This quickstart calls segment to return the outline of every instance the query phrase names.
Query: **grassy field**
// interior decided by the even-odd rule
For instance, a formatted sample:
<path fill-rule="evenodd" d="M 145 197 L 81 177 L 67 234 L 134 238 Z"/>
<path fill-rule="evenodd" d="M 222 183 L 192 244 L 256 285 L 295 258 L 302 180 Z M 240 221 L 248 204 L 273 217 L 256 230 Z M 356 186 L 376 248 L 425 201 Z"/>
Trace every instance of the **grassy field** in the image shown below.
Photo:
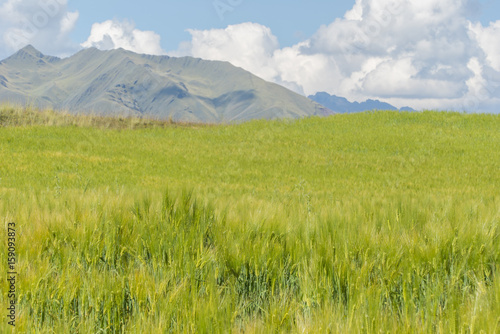
<path fill-rule="evenodd" d="M 6 107 L 0 108 L 0 213 L 2 246 L 7 244 L 7 224 L 15 221 L 17 234 L 18 308 L 16 328 L 19 333 L 382 333 L 500 333 L 500 116 L 429 112 L 416 113 L 376 112 L 289 121 L 256 121 L 235 125 L 206 126 L 153 121 L 75 116 Z M 2 281 L 0 332 L 7 333 L 7 281 Z M 7 247 L 0 247 L 0 267 L 7 268 Z"/>

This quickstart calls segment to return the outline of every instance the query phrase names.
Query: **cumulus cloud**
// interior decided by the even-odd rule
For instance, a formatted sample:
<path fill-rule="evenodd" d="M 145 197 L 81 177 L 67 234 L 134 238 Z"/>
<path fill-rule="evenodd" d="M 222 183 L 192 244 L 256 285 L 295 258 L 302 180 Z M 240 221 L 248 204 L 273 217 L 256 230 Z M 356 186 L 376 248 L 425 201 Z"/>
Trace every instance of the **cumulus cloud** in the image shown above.
<path fill-rule="evenodd" d="M 162 55 L 166 52 L 161 48 L 160 41 L 161 39 L 159 35 L 152 31 L 143 31 L 136 29 L 134 24 L 128 21 L 109 20 L 101 23 L 96 23 L 92 25 L 90 36 L 81 46 L 86 48 L 91 47 L 95 47 L 99 49 L 106 50 L 121 48 L 131 51 L 139 53 L 157 55 Z"/>
<path fill-rule="evenodd" d="M 500 20 L 495 22 L 491 22 L 488 27 L 484 27 L 479 23 L 474 24 L 470 23 L 470 30 L 480 46 L 484 50 L 488 64 L 497 71 L 500 71 Z"/>
<path fill-rule="evenodd" d="M 330 89 L 355 97 L 369 96 L 386 98 L 405 98 L 417 104 L 419 99 L 456 99 L 462 97 L 467 91 L 466 81 L 473 75 L 467 65 L 472 56 L 477 55 L 479 51 L 477 44 L 469 36 L 468 23 L 464 16 L 465 1 L 450 0 L 446 1 L 428 0 L 430 1 L 357 0 L 353 9 L 346 13 L 345 17 L 321 28 L 311 39 L 310 47 L 302 52 L 327 54 L 334 59 L 344 71 L 345 84 Z M 367 70 L 366 66 L 378 59 L 382 60 Z"/>
<path fill-rule="evenodd" d="M 410 105 L 416 108 L 430 108 L 464 110 L 488 110 L 500 107 L 498 103 L 500 70 L 500 20 L 485 27 L 479 23 L 471 23 L 466 17 L 471 0 L 357 0 L 354 6 L 344 16 L 321 28 L 310 38 L 292 47 L 280 48 L 278 40 L 267 27 L 254 23 L 246 23 L 221 29 L 203 31 L 191 30 L 192 40 L 183 46 L 182 53 L 196 57 L 229 61 L 266 79 L 281 84 L 306 95 L 324 91 L 356 100 L 371 98 L 380 98 L 399 106 Z"/>
<path fill-rule="evenodd" d="M 45 53 L 53 55 L 68 55 L 77 50 L 78 46 L 72 42 L 69 36 L 73 29 L 79 17 L 79 13 L 68 11 L 67 4 L 67 0 L 6 0 L 0 7 L 0 54 L 1 58 L 7 56 L 30 43 Z"/>
<path fill-rule="evenodd" d="M 192 36 L 191 42 L 183 46 L 189 54 L 210 60 L 230 60 L 236 66 L 241 67 L 267 80 L 271 80 L 277 75 L 276 70 L 274 65 L 271 61 L 274 53 L 279 47 L 278 38 L 274 36 L 269 28 L 259 24 L 253 23 L 245 23 L 237 25 L 231 25 L 224 29 L 202 30 L 188 30 Z"/>

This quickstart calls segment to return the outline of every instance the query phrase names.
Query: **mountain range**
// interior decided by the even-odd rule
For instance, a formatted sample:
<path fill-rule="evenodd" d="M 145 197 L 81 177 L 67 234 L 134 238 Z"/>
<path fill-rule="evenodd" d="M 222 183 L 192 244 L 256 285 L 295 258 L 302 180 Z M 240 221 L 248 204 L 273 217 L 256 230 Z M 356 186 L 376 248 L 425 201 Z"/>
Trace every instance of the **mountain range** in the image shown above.
<path fill-rule="evenodd" d="M 321 92 L 307 98 L 276 84 L 267 82 L 250 73 L 227 62 L 202 60 L 197 58 L 142 55 L 121 49 L 102 51 L 95 48 L 85 49 L 70 57 L 63 59 L 44 55 L 29 44 L 10 57 L 0 62 L 0 102 L 9 102 L 15 104 L 28 104 L 43 108 L 50 108 L 76 113 L 89 113 L 114 116 L 129 115 L 179 121 L 212 123 L 227 122 L 237 122 L 255 119 L 297 118 L 315 115 L 328 115 L 336 113 L 350 113 L 376 109 L 381 110 L 399 110 L 391 104 L 375 100 L 368 100 L 364 102 L 350 102 L 345 98 Z M 414 110 L 406 106 L 400 110 Z"/>
<path fill-rule="evenodd" d="M 227 62 L 202 60 L 197 58 L 142 55 L 121 49 L 102 51 L 95 48 L 85 49 L 70 57 L 62 59 L 45 55 L 31 46 L 26 46 L 10 57 L 0 62 L 0 102 L 8 102 L 16 104 L 33 104 L 38 107 L 67 111 L 73 113 L 89 113 L 109 115 L 128 115 L 152 117 L 162 119 L 170 118 L 177 121 L 218 123 L 219 122 L 238 122 L 253 119 L 297 118 L 314 115 L 330 115 L 332 111 L 305 97 L 276 84 L 267 82 L 246 71 Z"/>
<path fill-rule="evenodd" d="M 309 96 L 309 100 L 310 99 L 324 106 L 329 109 L 334 111 L 338 113 L 349 113 L 360 112 L 370 110 L 389 110 L 412 111 L 416 111 L 410 107 L 406 107 L 399 109 L 387 103 L 376 100 L 372 100 L 370 99 L 364 102 L 349 102 L 346 98 L 340 97 L 323 92 L 321 92 L 314 95 Z"/>

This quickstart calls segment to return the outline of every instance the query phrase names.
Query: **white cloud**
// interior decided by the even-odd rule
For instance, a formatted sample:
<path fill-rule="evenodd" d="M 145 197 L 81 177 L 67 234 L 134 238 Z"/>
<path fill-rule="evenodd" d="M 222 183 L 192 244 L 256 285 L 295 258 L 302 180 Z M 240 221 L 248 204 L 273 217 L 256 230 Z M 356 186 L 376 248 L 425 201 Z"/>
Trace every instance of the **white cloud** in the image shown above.
<path fill-rule="evenodd" d="M 245 23 L 237 25 L 230 25 L 226 29 L 200 30 L 188 30 L 192 36 L 192 41 L 184 46 L 188 54 L 210 60 L 225 60 L 230 61 L 236 66 L 241 67 L 267 80 L 272 80 L 276 75 L 276 70 L 272 61 L 273 53 L 280 48 L 277 38 L 272 34 L 270 29 L 259 24 L 253 23 Z"/>
<path fill-rule="evenodd" d="M 490 109 L 497 105 L 500 82 L 500 20 L 485 28 L 479 23 L 472 24 L 465 18 L 471 0 L 357 0 L 353 8 L 340 18 L 321 28 L 310 38 L 292 47 L 280 48 L 277 39 L 267 27 L 254 23 L 246 23 L 221 29 L 201 31 L 191 29 L 192 39 L 180 52 L 187 55 L 216 60 L 226 60 L 255 74 L 307 95 L 320 91 L 324 91 L 356 100 L 371 98 L 383 99 L 398 106 L 410 105 L 416 108 L 431 108 L 465 110 Z"/>
<path fill-rule="evenodd" d="M 64 16 L 63 16 L 61 20 L 61 24 L 60 35 L 68 34 L 69 33 L 74 29 L 76 24 L 79 17 L 79 16 L 78 12 L 69 12 Z"/>
<path fill-rule="evenodd" d="M 500 20 L 495 22 L 491 22 L 488 27 L 484 27 L 479 23 L 474 24 L 470 24 L 470 29 L 474 36 L 485 53 L 488 64 L 492 67 L 497 71 L 500 71 Z"/>
<path fill-rule="evenodd" d="M 291 47 L 278 50 L 274 52 L 272 61 L 277 70 L 277 74 L 274 76 L 273 80 L 278 83 L 285 82 L 289 88 L 295 85 L 300 88 L 294 90 L 303 94 L 310 94 L 311 92 L 324 91 L 324 87 L 328 87 L 333 82 L 338 82 L 341 78 L 341 74 L 336 62 L 333 58 L 321 53 L 311 54 L 303 53 L 301 50 L 309 47 L 308 42 L 304 42 Z"/>
<path fill-rule="evenodd" d="M 121 48 L 131 51 L 144 54 L 161 55 L 165 54 L 165 51 L 161 48 L 160 41 L 161 39 L 159 35 L 152 31 L 143 31 L 136 29 L 134 24 L 128 21 L 108 20 L 108 21 L 93 24 L 89 38 L 83 43 L 80 45 L 86 48 L 91 47 L 95 47 L 99 49 L 105 50 Z"/>
<path fill-rule="evenodd" d="M 352 10 L 347 13 L 344 19 L 339 19 L 327 26 L 322 27 L 311 39 L 310 47 L 301 51 L 310 54 L 325 54 L 335 59 L 345 79 L 339 84 L 332 83 L 326 90 L 339 93 L 351 98 L 405 98 L 410 102 L 415 99 L 454 99 L 463 95 L 466 88 L 465 82 L 472 74 L 467 66 L 470 56 L 477 51 L 477 47 L 468 35 L 467 22 L 463 14 L 463 3 L 455 0 L 442 1 L 432 0 L 425 1 L 358 0 Z M 385 59 L 374 66 L 366 66 L 378 59 Z"/>
<path fill-rule="evenodd" d="M 30 43 L 47 54 L 64 56 L 70 54 L 79 49 L 77 45 L 71 42 L 69 35 L 73 29 L 79 17 L 79 12 L 69 12 L 67 6 L 67 0 L 6 0 L 0 7 L 0 54 L 1 58 L 7 56 Z"/>

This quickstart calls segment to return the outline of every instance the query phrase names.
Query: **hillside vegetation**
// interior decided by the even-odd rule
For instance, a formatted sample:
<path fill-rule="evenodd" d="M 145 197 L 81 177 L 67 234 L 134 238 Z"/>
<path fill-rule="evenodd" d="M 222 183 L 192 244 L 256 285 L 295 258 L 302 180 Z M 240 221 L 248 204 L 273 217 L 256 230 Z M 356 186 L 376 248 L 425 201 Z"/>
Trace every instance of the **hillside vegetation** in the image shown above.
<path fill-rule="evenodd" d="M 204 126 L 137 119 L 63 115 L 49 111 L 25 110 L 6 106 L 0 109 L 0 218 L 3 224 L 0 237 L 7 241 L 7 222 L 16 222 L 18 259 L 18 332 L 41 333 L 240 333 L 361 333 L 499 333 L 500 327 L 500 116 L 431 112 L 373 112 L 289 121 L 256 121 L 235 125 Z M 6 310 L 8 301 L 5 292 L 0 295 L 0 309 Z M 0 247 L 0 262 L 6 267 L 6 247 Z M 11 331 L 4 318 L 0 325 L 0 333 Z"/>

